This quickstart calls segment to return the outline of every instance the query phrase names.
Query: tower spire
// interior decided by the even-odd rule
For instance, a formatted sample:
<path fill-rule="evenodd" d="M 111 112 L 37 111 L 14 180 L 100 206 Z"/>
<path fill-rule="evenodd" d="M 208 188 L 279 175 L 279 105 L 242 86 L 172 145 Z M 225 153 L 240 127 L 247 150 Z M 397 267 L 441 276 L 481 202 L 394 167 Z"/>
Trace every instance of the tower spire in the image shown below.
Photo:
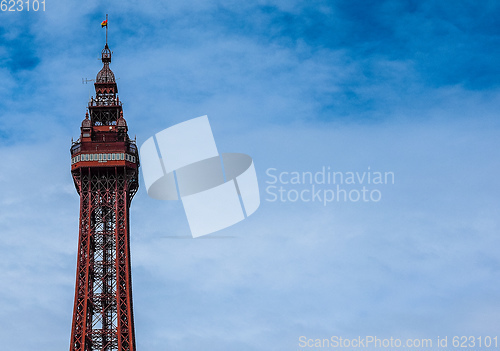
<path fill-rule="evenodd" d="M 98 73 L 95 80 L 96 100 L 101 102 L 105 102 L 106 105 L 119 105 L 116 100 L 118 91 L 116 83 L 114 74 L 110 68 L 109 65 L 111 62 L 112 53 L 108 45 L 107 39 L 108 15 L 106 15 L 106 20 L 101 23 L 101 27 L 106 27 L 106 41 L 105 46 L 101 52 L 101 58 L 103 65 L 102 69 Z M 112 122 L 117 120 L 119 113 L 116 113 L 108 122 Z"/>

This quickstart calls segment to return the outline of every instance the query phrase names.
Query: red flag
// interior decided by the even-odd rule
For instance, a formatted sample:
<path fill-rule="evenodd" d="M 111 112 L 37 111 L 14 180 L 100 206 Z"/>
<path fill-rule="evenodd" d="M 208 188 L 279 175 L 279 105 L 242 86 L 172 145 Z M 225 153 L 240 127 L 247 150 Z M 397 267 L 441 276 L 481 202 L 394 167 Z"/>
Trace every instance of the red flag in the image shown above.
<path fill-rule="evenodd" d="M 107 21 L 109 20 L 106 20 L 101 23 L 101 27 L 107 27 Z"/>

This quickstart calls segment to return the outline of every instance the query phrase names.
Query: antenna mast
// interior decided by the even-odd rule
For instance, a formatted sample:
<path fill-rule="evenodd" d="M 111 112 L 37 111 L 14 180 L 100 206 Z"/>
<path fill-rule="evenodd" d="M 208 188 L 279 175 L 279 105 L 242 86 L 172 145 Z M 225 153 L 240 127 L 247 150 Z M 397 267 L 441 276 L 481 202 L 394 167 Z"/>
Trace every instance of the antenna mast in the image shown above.
<path fill-rule="evenodd" d="M 108 43 L 108 14 L 106 14 L 106 47 Z"/>

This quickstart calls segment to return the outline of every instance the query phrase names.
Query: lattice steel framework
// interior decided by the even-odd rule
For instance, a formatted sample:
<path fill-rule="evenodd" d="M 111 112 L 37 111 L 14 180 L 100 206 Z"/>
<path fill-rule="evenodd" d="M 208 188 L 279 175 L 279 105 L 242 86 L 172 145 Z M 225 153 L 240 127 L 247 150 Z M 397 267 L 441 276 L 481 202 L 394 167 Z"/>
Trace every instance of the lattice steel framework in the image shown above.
<path fill-rule="evenodd" d="M 122 106 L 117 95 L 117 87 L 113 73 L 108 66 L 111 61 L 111 53 L 107 43 L 102 52 L 103 69 L 98 73 L 95 84 L 96 96 L 89 101 L 88 112 L 82 124 L 80 138 L 71 146 L 72 164 L 72 174 L 76 188 L 80 196 L 80 223 L 74 307 L 70 347 L 70 351 L 136 351 L 135 342 L 132 295 L 130 250 L 129 213 L 130 203 L 138 188 L 138 173 L 139 161 L 136 143 L 128 138 L 128 128 L 123 116 Z"/>

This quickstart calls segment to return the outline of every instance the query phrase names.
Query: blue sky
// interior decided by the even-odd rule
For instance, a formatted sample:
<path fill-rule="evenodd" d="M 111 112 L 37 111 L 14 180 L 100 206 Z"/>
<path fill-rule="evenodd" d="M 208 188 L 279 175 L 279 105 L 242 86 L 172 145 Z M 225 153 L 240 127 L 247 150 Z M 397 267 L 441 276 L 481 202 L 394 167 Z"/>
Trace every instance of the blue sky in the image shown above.
<path fill-rule="evenodd" d="M 381 338 L 430 338 L 436 341 L 438 336 L 500 336 L 499 180 L 500 32 L 500 5 L 494 1 L 253 1 L 130 1 L 86 2 L 46 0 L 46 12 L 0 12 L 0 237 L 0 337 L 4 350 L 47 350 L 68 349 L 73 305 L 79 200 L 70 175 L 69 143 L 77 137 L 93 85 L 82 85 L 82 78 L 94 79 L 102 64 L 98 61 L 105 37 L 99 23 L 109 14 L 109 43 L 113 53 L 113 68 L 130 133 L 140 145 L 153 134 L 176 123 L 207 114 L 220 152 L 243 152 L 253 157 L 261 190 L 261 207 L 249 219 L 205 238 L 191 239 L 182 204 L 148 199 L 143 182 L 131 206 L 133 285 L 137 345 L 139 350 L 299 350 L 299 337 L 316 338 L 374 336 Z M 318 172 L 324 166 L 340 172 L 387 171 L 395 173 L 395 183 L 377 187 L 383 196 L 380 202 L 269 202 L 267 170 Z M 308 189 L 308 185 L 297 185 L 294 190 Z"/>

